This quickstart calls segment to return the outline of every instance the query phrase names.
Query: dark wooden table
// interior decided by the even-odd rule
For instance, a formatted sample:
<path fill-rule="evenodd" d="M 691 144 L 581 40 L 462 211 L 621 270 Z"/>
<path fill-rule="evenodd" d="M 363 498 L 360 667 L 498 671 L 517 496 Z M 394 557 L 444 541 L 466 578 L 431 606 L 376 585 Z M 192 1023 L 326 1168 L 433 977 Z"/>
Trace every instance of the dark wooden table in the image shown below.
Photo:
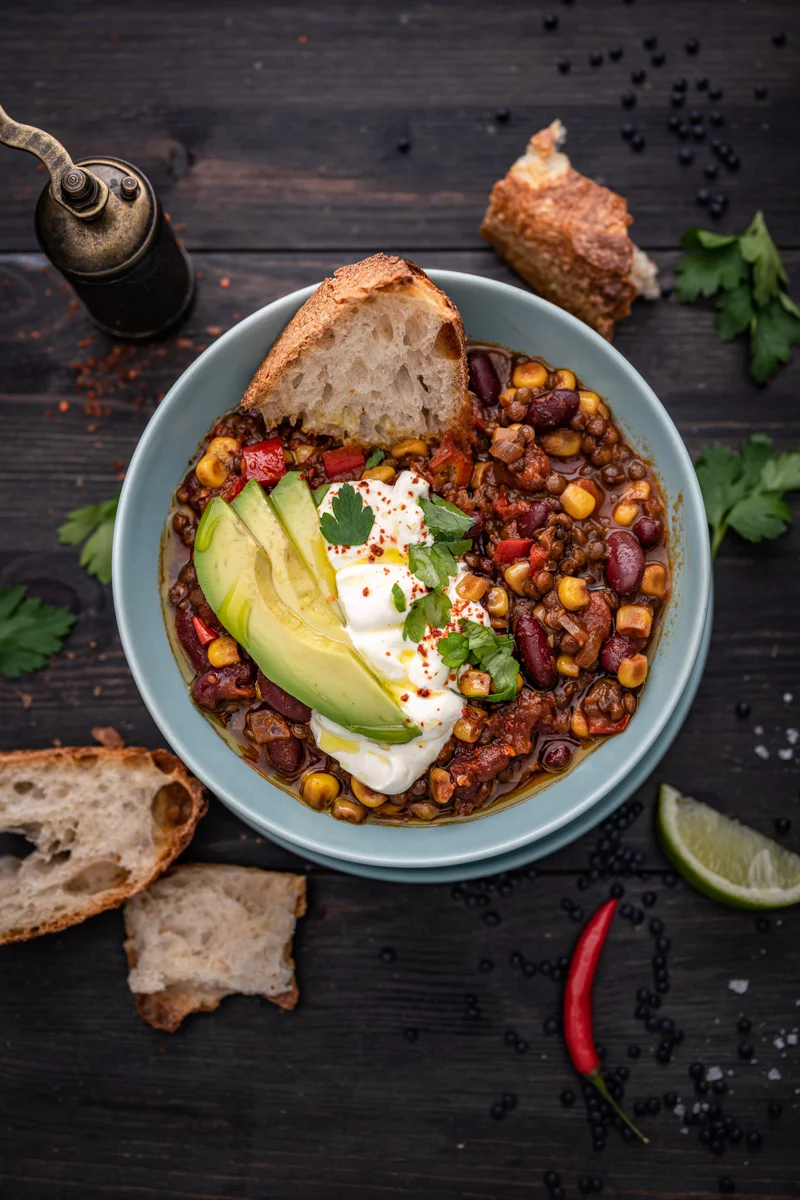
<path fill-rule="evenodd" d="M 256 999 L 234 998 L 168 1037 L 140 1022 L 127 988 L 120 913 L 0 953 L 0 1196 L 5 1200 L 395 1196 L 500 1199 L 544 1194 L 543 1171 L 555 1169 L 573 1198 L 578 1174 L 603 1175 L 606 1197 L 713 1197 L 724 1174 L 744 1197 L 800 1195 L 800 1048 L 800 913 L 772 914 L 768 932 L 758 932 L 753 915 L 713 905 L 682 884 L 669 888 L 652 824 L 656 784 L 664 778 L 771 833 L 778 815 L 795 819 L 787 843 L 800 850 L 797 759 L 778 756 L 800 719 L 798 531 L 758 548 L 729 538 L 715 566 L 716 612 L 710 659 L 695 705 L 677 741 L 637 797 L 644 810 L 623 836 L 648 874 L 622 880 L 634 904 L 650 888 L 673 945 L 666 1012 L 686 1034 L 668 1066 L 653 1057 L 658 1038 L 634 1018 L 636 988 L 653 985 L 648 927 L 617 922 L 602 971 L 596 1024 L 611 1066 L 630 1066 L 626 1103 L 675 1090 L 691 1108 L 690 1062 L 721 1067 L 730 1089 L 719 1101 L 748 1130 L 763 1132 L 763 1149 L 731 1146 L 716 1160 L 672 1112 L 642 1119 L 653 1140 L 648 1148 L 612 1136 L 603 1155 L 594 1152 L 582 1102 L 564 1109 L 559 1094 L 575 1084 L 560 1038 L 543 1032 L 559 1005 L 559 981 L 512 970 L 512 951 L 538 963 L 570 953 L 577 928 L 560 906 L 565 896 L 591 910 L 608 894 L 609 880 L 576 889 L 599 835 L 590 833 L 511 884 L 513 889 L 469 885 L 470 903 L 446 886 L 400 887 L 310 868 L 310 910 L 296 938 L 302 1003 L 289 1017 Z M 800 20 L 793 0 L 546 4 L 453 0 L 275 5 L 138 2 L 107 7 L 91 2 L 6 6 L 0 38 L 0 100 L 14 117 L 47 126 L 78 156 L 98 151 L 131 159 L 149 172 L 202 275 L 196 308 L 181 333 L 162 345 L 118 348 L 95 331 L 37 252 L 31 218 L 43 178 L 30 158 L 0 149 L 0 388 L 3 392 L 0 485 L 0 579 L 72 607 L 80 618 L 65 650 L 45 672 L 0 684 L 3 748 L 87 743 L 92 725 L 113 724 L 132 743 L 160 743 L 121 654 L 109 589 L 87 576 L 55 533 L 67 510 L 111 495 L 157 400 L 206 343 L 251 310 L 377 249 L 407 253 L 419 262 L 514 280 L 477 234 L 488 191 L 535 130 L 559 114 L 568 126 L 573 163 L 627 195 L 638 239 L 671 278 L 680 232 L 703 217 L 694 200 L 710 150 L 696 142 L 694 166 L 678 165 L 678 143 L 667 129 L 671 80 L 689 78 L 687 108 L 719 109 L 743 167 L 712 185 L 731 197 L 723 228 L 742 229 L 760 206 L 791 269 L 800 256 L 800 163 L 797 146 Z M 711 310 L 665 301 L 636 307 L 616 343 L 657 390 L 694 455 L 707 443 L 766 431 L 785 449 L 800 443 L 799 362 L 760 391 L 746 379 L 742 346 L 718 343 Z M 214 801 L 187 857 L 298 870 L 305 864 L 260 838 Z M 649 73 L 630 114 L 619 103 L 637 66 Z M 752 1019 L 753 1061 L 737 1058 L 740 1015 Z M 637 156 L 619 134 L 627 117 L 646 135 L 647 149 Z M 503 1121 L 491 1119 L 490 1106 L 509 1091 L 519 1104 Z M 656 67 L 641 42 L 652 32 L 668 58 Z M 717 102 L 693 88 L 700 73 L 724 90 Z M 503 1044 L 507 1028 L 528 1040 L 525 1056 Z M 558 32 L 542 29 L 549 8 L 559 16 Z M 730 979 L 750 980 L 745 996 L 729 990 Z M 781 1119 L 767 1120 L 768 1102 L 782 1102 Z M 739 699 L 753 706 L 745 721 L 733 712 Z M 475 995 L 480 1018 L 467 1017 L 467 995 Z"/>

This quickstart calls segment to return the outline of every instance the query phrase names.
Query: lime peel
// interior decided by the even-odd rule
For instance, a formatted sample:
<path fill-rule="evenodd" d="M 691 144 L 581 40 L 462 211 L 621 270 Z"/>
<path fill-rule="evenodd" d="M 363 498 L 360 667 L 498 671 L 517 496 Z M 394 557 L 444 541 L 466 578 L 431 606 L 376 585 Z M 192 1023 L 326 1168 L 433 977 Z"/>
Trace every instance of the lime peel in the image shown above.
<path fill-rule="evenodd" d="M 678 871 L 699 891 L 727 905 L 747 909 L 780 908 L 800 902 L 800 857 L 766 836 L 702 803 L 682 794 L 668 784 L 662 784 L 659 791 L 658 830 L 665 852 Z"/>

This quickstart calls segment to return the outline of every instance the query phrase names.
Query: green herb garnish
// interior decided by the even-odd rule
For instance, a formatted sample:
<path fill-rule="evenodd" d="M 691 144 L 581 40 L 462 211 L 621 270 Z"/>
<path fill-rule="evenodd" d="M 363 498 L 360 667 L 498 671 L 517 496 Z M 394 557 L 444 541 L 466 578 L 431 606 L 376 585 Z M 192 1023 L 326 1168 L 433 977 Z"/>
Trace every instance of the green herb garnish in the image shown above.
<path fill-rule="evenodd" d="M 461 620 L 461 633 L 454 632 L 439 641 L 437 648 L 446 666 L 456 670 L 466 663 L 491 674 L 495 692 L 483 699 L 496 702 L 509 700 L 515 698 L 519 666 L 512 656 L 514 645 L 513 638 L 508 635 L 498 635 L 489 627 L 471 620 Z"/>
<path fill-rule="evenodd" d="M 114 527 L 119 499 L 119 494 L 112 499 L 77 509 L 68 514 L 66 522 L 59 527 L 58 534 L 61 544 L 77 545 L 84 542 L 80 557 L 80 565 L 104 584 L 110 583 L 112 573 L 111 558 Z"/>
<path fill-rule="evenodd" d="M 401 613 L 406 611 L 407 605 L 405 594 L 399 584 L 395 582 L 391 589 L 394 605 L 397 611 Z"/>
<path fill-rule="evenodd" d="M 697 460 L 695 467 L 703 496 L 709 525 L 711 529 L 711 553 L 713 559 L 728 529 L 732 528 L 744 539 L 753 542 L 779 537 L 791 520 L 791 510 L 782 498 L 784 492 L 800 489 L 800 448 L 792 453 L 778 454 L 773 452 L 771 438 L 757 433 L 741 446 L 738 456 L 724 445 L 713 445 Z"/>
<path fill-rule="evenodd" d="M 745 333 L 749 338 L 749 368 L 751 376 L 757 383 L 765 383 L 774 373 L 778 365 L 789 361 L 792 346 L 800 343 L 800 310 L 784 289 L 788 281 L 779 253 L 768 231 L 763 215 L 759 210 L 744 234 L 726 236 L 698 229 L 689 229 L 681 240 L 682 248 L 688 252 L 677 264 L 676 294 L 683 303 L 717 295 L 717 328 L 721 340 L 727 341 Z"/>
<path fill-rule="evenodd" d="M 50 655 L 60 650 L 63 641 L 75 622 L 75 616 L 67 610 L 50 605 L 37 598 L 27 598 L 25 586 L 18 586 L 0 589 L 0 673 L 9 678 L 16 678 L 22 673 L 37 670 L 46 665 Z"/>
<path fill-rule="evenodd" d="M 451 608 L 451 602 L 445 591 L 436 589 L 431 591 L 425 595 L 418 598 L 412 602 L 403 626 L 403 639 L 417 644 L 425 634 L 426 624 L 433 628 L 441 628 L 447 625 Z"/>
<path fill-rule="evenodd" d="M 317 507 L 319 507 L 330 489 L 331 484 L 325 484 L 315 489 L 312 494 Z"/>
<path fill-rule="evenodd" d="M 374 523 L 374 512 L 370 506 L 364 505 L 362 497 L 348 482 L 339 488 L 332 501 L 333 514 L 327 513 L 323 514 L 320 520 L 320 527 L 324 537 L 331 544 L 356 546 L 366 544 Z"/>
<path fill-rule="evenodd" d="M 429 546 L 424 544 L 414 544 L 409 547 L 409 566 L 412 573 L 426 586 L 432 588 L 446 586 L 449 578 L 458 574 L 458 568 L 452 548 L 463 543 L 435 543 Z"/>
<path fill-rule="evenodd" d="M 372 468 L 380 464 L 386 456 L 384 451 L 377 449 L 370 454 L 365 463 L 365 468 L 368 469 Z"/>
<path fill-rule="evenodd" d="M 437 496 L 428 499 L 420 497 L 418 502 L 423 511 L 426 524 L 435 541 L 450 541 L 460 539 L 475 524 L 475 519 L 451 503 Z"/>

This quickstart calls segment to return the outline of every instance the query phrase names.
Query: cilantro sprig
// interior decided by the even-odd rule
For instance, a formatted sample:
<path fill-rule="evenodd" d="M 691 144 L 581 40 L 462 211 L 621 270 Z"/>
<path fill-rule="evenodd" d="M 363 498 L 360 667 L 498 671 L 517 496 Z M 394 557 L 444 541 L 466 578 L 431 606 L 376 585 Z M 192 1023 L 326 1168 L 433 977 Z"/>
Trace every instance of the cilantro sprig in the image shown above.
<path fill-rule="evenodd" d="M 453 632 L 440 640 L 437 647 L 445 665 L 453 669 L 469 664 L 490 673 L 495 691 L 483 699 L 495 702 L 507 701 L 515 698 L 519 668 L 517 661 L 512 657 L 514 646 L 513 638 L 508 635 L 498 635 L 489 627 L 468 619 L 460 621 L 461 633 Z"/>
<path fill-rule="evenodd" d="M 407 605 L 405 594 L 399 584 L 396 581 L 392 586 L 391 592 L 395 609 L 401 613 L 406 611 Z"/>
<path fill-rule="evenodd" d="M 455 505 L 437 496 L 433 496 L 429 499 L 420 497 L 418 502 L 423 511 L 425 522 L 435 541 L 451 541 L 461 539 L 475 523 L 474 518 L 465 513 Z"/>
<path fill-rule="evenodd" d="M 435 589 L 413 601 L 403 624 L 403 639 L 417 643 L 424 637 L 426 626 L 441 628 L 447 625 L 451 608 L 451 601 L 443 589 Z"/>
<path fill-rule="evenodd" d="M 412 603 L 403 628 L 403 638 L 417 643 L 424 635 L 426 624 L 433 628 L 441 628 L 447 624 L 452 604 L 445 590 L 450 579 L 459 573 L 456 557 L 465 553 L 471 548 L 471 540 L 462 536 L 474 525 L 474 519 L 446 500 L 433 495 L 430 499 L 420 497 L 418 503 L 422 509 L 427 527 L 434 539 L 433 544 L 417 543 L 409 546 L 409 570 L 419 581 L 432 590 Z"/>
<path fill-rule="evenodd" d="M 68 514 L 66 522 L 59 527 L 58 534 L 61 544 L 76 545 L 84 543 L 80 557 L 80 565 L 105 585 L 111 581 L 111 557 L 114 527 L 119 498 L 119 494 L 112 499 L 77 509 Z"/>
<path fill-rule="evenodd" d="M 370 455 L 365 462 L 365 469 L 371 469 L 380 464 L 385 458 L 385 452 L 379 449 L 375 449 Z"/>
<path fill-rule="evenodd" d="M 711 533 L 711 554 L 714 559 L 729 527 L 749 542 L 778 538 L 791 520 L 791 511 L 782 497 L 783 493 L 800 489 L 800 449 L 790 453 L 777 454 L 773 451 L 771 438 L 757 433 L 742 445 L 737 455 L 724 445 L 713 445 L 697 460 L 695 467 L 702 492 Z"/>
<path fill-rule="evenodd" d="M 320 520 L 320 526 L 323 536 L 331 544 L 356 546 L 366 544 L 374 523 L 374 511 L 369 505 L 365 505 L 361 496 L 348 482 L 339 488 L 332 501 L 332 513 L 324 513 Z"/>
<path fill-rule="evenodd" d="M 688 253 L 677 263 L 676 293 L 681 302 L 687 303 L 716 295 L 717 329 L 721 340 L 728 341 L 746 333 L 749 340 L 749 371 L 755 382 L 764 383 L 771 378 L 779 364 L 789 362 L 792 346 L 800 343 L 800 310 L 785 290 L 788 280 L 778 251 L 770 235 L 762 212 L 758 211 L 744 234 L 726 236 L 699 229 L 688 229 L 681 239 L 682 248 Z"/>
<path fill-rule="evenodd" d="M 47 604 L 38 598 L 25 596 L 27 589 L 23 586 L 0 588 L 0 674 L 10 678 L 17 678 L 21 673 L 33 671 L 45 666 L 50 656 L 58 651 L 75 622 L 75 616 L 67 610 Z"/>

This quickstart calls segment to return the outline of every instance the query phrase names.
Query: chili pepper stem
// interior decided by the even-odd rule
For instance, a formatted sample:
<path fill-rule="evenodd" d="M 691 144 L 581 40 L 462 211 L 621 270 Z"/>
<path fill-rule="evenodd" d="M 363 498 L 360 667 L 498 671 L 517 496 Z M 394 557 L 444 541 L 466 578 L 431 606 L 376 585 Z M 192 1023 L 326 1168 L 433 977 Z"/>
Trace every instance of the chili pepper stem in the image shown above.
<path fill-rule="evenodd" d="M 644 1144 L 649 1144 L 649 1140 L 628 1117 L 624 1111 L 611 1095 L 606 1084 L 600 1067 L 585 1074 L 586 1078 L 632 1131 Z"/>

